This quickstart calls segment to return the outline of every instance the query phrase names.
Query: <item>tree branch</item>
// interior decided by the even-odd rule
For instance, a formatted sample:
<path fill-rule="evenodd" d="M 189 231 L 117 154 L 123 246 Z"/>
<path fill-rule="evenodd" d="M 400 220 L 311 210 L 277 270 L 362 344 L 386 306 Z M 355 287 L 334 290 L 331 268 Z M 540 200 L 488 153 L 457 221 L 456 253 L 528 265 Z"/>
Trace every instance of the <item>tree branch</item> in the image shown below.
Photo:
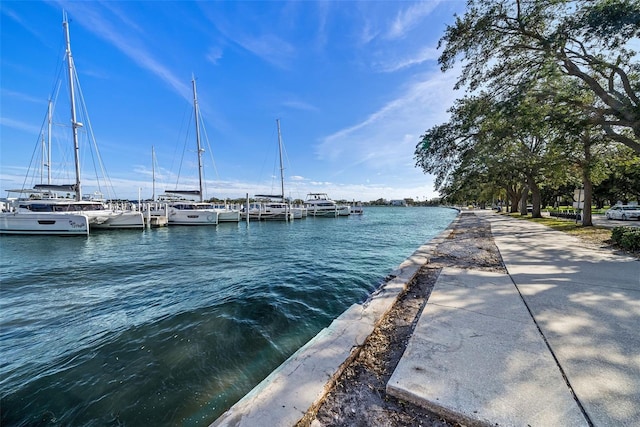
<path fill-rule="evenodd" d="M 606 136 L 610 139 L 614 141 L 619 142 L 625 145 L 639 153 L 640 153 L 640 143 L 633 139 L 621 134 L 614 131 L 612 126 L 606 125 L 601 125 L 604 131 Z"/>

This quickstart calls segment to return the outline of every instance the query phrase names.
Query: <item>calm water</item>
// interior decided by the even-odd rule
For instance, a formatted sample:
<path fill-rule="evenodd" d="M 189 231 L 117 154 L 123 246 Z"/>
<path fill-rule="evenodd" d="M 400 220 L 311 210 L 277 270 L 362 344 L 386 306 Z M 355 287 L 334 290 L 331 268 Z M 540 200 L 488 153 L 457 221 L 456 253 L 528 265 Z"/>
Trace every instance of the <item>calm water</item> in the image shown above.
<path fill-rule="evenodd" d="M 364 216 L 332 219 L 309 218 L 289 223 L 272 222 L 225 224 L 214 227 L 175 227 L 151 230 L 94 233 L 89 237 L 4 236 L 0 238 L 0 366 L 1 422 L 2 426 L 69 425 L 106 426 L 170 425 L 205 426 L 210 423 L 348 307 L 365 299 L 408 255 L 447 227 L 457 212 L 442 208 L 380 208 L 365 208 Z"/>

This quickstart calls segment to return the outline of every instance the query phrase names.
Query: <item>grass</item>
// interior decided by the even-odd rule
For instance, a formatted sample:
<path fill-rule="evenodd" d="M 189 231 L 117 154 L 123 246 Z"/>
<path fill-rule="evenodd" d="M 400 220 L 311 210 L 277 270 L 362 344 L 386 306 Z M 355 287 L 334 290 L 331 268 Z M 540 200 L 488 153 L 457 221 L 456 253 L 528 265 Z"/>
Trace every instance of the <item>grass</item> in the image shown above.
<path fill-rule="evenodd" d="M 618 250 L 622 250 L 615 245 L 611 239 L 611 229 L 596 226 L 584 227 L 580 222 L 576 223 L 575 220 L 562 219 L 553 217 L 533 218 L 529 215 L 525 216 L 515 213 L 508 215 L 514 218 L 527 220 L 545 225 L 555 230 L 560 231 L 575 236 L 588 243 L 600 247 L 604 247 Z M 639 254 L 634 254 L 628 253 L 637 257 Z"/>

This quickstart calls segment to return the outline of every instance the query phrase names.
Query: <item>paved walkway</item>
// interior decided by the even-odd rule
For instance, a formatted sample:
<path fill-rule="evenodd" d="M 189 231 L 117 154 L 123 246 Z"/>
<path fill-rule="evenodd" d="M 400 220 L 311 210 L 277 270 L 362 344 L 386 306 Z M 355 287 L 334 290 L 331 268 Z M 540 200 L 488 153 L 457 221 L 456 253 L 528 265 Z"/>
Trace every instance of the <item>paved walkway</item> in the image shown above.
<path fill-rule="evenodd" d="M 401 361 L 387 386 L 389 393 L 458 417 L 468 423 L 531 426 L 566 425 L 625 426 L 640 425 L 640 266 L 639 260 L 585 247 L 578 239 L 529 221 L 514 219 L 488 212 L 476 212 L 491 222 L 493 236 L 508 270 L 508 275 L 450 269 L 443 270 Z"/>
<path fill-rule="evenodd" d="M 340 374 L 348 361 L 357 354 L 356 351 L 373 331 L 376 325 L 391 308 L 400 294 L 404 290 L 424 264 L 428 262 L 438 244 L 442 243 L 450 235 L 451 227 L 416 251 L 389 275 L 394 277 L 362 304 L 354 304 L 309 342 L 295 353 L 243 398 L 211 424 L 211 427 L 295 426 L 311 407 L 318 404 Z"/>

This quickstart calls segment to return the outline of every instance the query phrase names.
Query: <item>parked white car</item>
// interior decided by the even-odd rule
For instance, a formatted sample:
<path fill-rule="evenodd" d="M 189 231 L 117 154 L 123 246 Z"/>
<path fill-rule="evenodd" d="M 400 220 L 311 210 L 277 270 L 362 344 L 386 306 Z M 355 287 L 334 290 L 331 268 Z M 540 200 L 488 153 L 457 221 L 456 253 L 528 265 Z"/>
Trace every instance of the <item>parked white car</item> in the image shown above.
<path fill-rule="evenodd" d="M 607 210 L 605 214 L 607 219 L 616 219 L 623 220 L 632 219 L 636 219 L 640 220 L 640 206 L 620 205 L 616 205 Z"/>

